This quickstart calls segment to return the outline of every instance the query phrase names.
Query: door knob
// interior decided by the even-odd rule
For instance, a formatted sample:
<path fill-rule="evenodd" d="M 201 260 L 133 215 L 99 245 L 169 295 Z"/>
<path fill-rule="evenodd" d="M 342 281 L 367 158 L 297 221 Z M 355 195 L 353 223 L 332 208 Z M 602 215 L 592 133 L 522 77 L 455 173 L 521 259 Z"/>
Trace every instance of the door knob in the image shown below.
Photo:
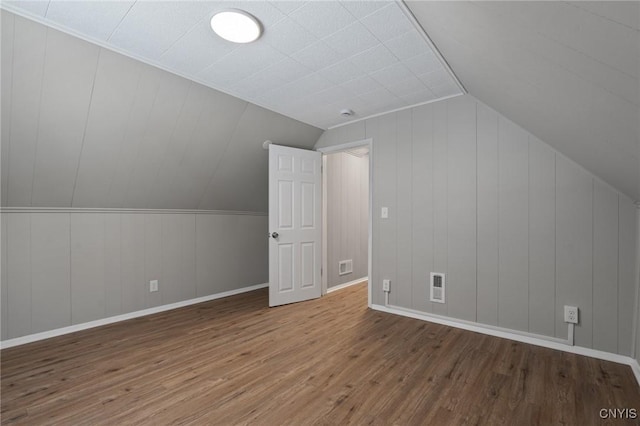
<path fill-rule="evenodd" d="M 277 239 L 279 236 L 278 232 L 273 232 L 271 235 L 272 238 Z"/>

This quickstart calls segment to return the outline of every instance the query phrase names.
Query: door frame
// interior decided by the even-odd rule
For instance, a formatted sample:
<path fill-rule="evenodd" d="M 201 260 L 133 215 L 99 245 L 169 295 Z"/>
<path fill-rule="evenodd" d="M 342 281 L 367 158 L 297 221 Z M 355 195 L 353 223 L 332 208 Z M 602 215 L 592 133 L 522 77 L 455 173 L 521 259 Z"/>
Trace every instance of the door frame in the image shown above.
<path fill-rule="evenodd" d="M 373 187 L 374 183 L 373 176 L 373 160 L 374 156 L 373 147 L 373 138 L 368 138 L 347 143 L 320 148 L 315 150 L 322 153 L 322 164 L 323 168 L 322 179 L 322 261 L 321 293 L 323 297 L 327 292 L 327 280 L 328 276 L 327 255 L 327 186 L 326 159 L 326 155 L 345 151 L 354 148 L 366 146 L 369 150 L 369 168 L 368 221 L 368 275 L 367 279 L 368 283 L 368 307 L 372 308 L 372 250 L 373 228 Z"/>

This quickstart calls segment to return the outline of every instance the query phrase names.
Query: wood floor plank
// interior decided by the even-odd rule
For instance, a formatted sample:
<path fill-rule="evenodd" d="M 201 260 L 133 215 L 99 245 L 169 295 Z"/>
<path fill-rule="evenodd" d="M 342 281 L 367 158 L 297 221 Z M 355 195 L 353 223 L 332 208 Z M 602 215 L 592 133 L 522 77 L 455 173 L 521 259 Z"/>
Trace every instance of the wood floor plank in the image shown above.
<path fill-rule="evenodd" d="M 629 367 L 366 309 L 366 283 L 335 292 L 321 299 L 269 309 L 266 289 L 49 339 L 1 351 L 1 424 L 154 424 L 174 424 L 338 425 L 347 424 L 398 425 L 603 424 L 597 413 L 602 408 L 634 408 L 640 412 L 640 391 Z M 616 420 L 615 424 L 638 424 L 633 420 Z"/>

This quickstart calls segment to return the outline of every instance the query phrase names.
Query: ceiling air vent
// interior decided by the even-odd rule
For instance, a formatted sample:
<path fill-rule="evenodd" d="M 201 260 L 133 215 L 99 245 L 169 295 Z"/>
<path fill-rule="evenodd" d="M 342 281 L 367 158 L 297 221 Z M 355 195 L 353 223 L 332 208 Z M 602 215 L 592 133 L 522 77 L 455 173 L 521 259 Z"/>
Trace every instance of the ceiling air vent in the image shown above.
<path fill-rule="evenodd" d="M 445 303 L 445 274 L 432 272 L 430 275 L 430 301 L 438 303 Z"/>

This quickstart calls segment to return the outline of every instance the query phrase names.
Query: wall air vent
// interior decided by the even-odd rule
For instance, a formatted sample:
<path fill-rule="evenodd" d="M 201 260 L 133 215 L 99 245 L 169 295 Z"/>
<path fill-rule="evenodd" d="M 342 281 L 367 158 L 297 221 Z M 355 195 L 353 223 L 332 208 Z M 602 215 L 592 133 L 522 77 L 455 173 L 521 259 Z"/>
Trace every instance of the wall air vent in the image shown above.
<path fill-rule="evenodd" d="M 353 263 L 351 259 L 349 260 L 344 260 L 339 262 L 339 267 L 338 271 L 340 276 L 348 274 L 353 272 Z"/>
<path fill-rule="evenodd" d="M 432 272 L 430 275 L 430 301 L 438 303 L 445 303 L 445 274 Z"/>

